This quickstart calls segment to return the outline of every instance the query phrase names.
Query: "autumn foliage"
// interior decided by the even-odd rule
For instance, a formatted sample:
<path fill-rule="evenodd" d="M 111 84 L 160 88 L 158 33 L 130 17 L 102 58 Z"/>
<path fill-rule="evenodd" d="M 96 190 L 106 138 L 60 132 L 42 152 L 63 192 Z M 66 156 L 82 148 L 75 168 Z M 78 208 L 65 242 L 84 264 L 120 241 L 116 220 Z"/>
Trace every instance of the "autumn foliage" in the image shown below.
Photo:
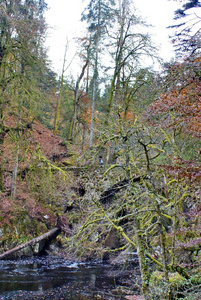
<path fill-rule="evenodd" d="M 173 129 L 181 128 L 185 132 L 197 137 L 201 137 L 201 84 L 200 77 L 196 77 L 196 72 L 190 74 L 186 70 L 185 65 L 181 65 L 173 66 L 171 70 L 171 78 L 172 82 L 168 90 L 160 94 L 158 98 L 150 107 L 149 112 L 152 116 L 160 117 L 160 123 L 162 127 L 169 128 L 175 128 Z M 195 62 L 197 63 L 197 59 Z"/>

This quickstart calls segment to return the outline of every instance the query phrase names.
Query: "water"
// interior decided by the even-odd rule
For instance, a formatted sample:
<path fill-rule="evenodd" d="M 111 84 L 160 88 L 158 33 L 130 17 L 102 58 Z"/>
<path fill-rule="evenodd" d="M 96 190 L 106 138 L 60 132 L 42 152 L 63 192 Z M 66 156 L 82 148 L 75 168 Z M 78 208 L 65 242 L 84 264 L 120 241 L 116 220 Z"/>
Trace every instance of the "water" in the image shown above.
<path fill-rule="evenodd" d="M 120 295 L 114 295 L 113 291 L 118 288 L 115 277 L 110 275 L 112 271 L 116 275 L 116 271 L 109 264 L 95 263 L 84 263 L 70 262 L 62 258 L 54 257 L 44 257 L 40 258 L 34 258 L 12 261 L 0 261 L 0 300 L 7 299 L 14 299 L 12 300 L 22 299 L 71 299 L 126 299 Z"/>

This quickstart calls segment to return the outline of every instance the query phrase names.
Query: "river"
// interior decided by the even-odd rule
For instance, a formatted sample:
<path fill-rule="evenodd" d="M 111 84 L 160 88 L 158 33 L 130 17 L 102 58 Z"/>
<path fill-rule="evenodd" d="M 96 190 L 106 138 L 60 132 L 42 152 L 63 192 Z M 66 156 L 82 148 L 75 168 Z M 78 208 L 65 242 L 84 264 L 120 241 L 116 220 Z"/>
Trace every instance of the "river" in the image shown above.
<path fill-rule="evenodd" d="M 119 288 L 118 283 L 117 271 L 116 267 L 106 264 L 98 262 L 94 263 L 71 262 L 63 258 L 48 256 L 45 257 L 40 257 L 16 260 L 10 260 L 0 261 L 0 300 L 6 299 L 14 299 L 12 300 L 23 299 L 25 300 L 34 299 L 70 299 L 74 300 L 83 299 L 91 300 L 94 299 L 125 299 L 123 295 L 116 292 Z"/>

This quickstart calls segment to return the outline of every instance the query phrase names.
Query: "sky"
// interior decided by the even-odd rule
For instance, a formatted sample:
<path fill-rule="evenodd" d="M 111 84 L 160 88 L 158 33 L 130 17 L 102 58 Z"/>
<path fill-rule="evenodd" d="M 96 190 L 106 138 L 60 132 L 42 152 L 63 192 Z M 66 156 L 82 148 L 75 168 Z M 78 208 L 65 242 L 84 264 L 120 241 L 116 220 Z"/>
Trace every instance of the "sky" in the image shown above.
<path fill-rule="evenodd" d="M 49 26 L 46 44 L 49 57 L 52 62 L 51 66 L 56 73 L 61 75 L 66 42 L 68 38 L 67 65 L 70 65 L 66 72 L 72 72 L 75 76 L 80 72 L 75 59 L 73 60 L 76 49 L 76 45 L 74 39 L 76 37 L 82 36 L 83 28 L 83 24 L 80 22 L 81 14 L 86 5 L 86 1 L 80 0 L 46 0 L 49 8 L 45 15 L 46 20 Z M 142 17 L 148 23 L 153 25 L 151 32 L 153 41 L 160 49 L 160 55 L 166 61 L 170 61 L 174 56 L 173 48 L 168 37 L 170 33 L 166 27 L 173 23 L 174 11 L 176 10 L 181 6 L 180 1 L 172 0 L 134 0 L 134 4 L 139 13 Z"/>

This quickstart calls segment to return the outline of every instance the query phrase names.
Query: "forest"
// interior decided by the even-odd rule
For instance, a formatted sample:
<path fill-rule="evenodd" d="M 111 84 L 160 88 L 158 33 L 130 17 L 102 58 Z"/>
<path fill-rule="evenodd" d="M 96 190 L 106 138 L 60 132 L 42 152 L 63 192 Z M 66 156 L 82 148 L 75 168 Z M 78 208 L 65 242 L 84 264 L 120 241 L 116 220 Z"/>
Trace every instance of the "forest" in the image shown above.
<path fill-rule="evenodd" d="M 44 14 L 49 7 L 44 0 L 0 0 L 0 257 L 12 249 L 48 233 L 59 231 L 54 242 L 47 251 L 85 261 L 101 260 L 113 263 L 117 261 L 129 262 L 129 255 L 136 251 L 139 263 L 140 281 L 136 283 L 131 274 L 129 288 L 133 295 L 140 295 L 144 298 L 126 298 L 131 299 L 201 299 L 201 96 L 201 59 L 200 14 L 201 4 L 200 0 L 184 0 L 181 7 L 175 13 L 175 24 L 168 24 L 176 32 L 171 38 L 175 51 L 175 59 L 170 62 L 163 62 L 146 29 L 148 25 L 135 11 L 131 0 L 88 0 L 80 18 L 86 28 L 86 35 L 77 39 L 80 67 L 77 78 L 67 73 L 68 41 L 64 52 L 63 65 L 60 77 L 51 68 L 45 45 L 47 26 Z M 150 61 L 161 66 L 159 71 L 147 66 Z"/>

